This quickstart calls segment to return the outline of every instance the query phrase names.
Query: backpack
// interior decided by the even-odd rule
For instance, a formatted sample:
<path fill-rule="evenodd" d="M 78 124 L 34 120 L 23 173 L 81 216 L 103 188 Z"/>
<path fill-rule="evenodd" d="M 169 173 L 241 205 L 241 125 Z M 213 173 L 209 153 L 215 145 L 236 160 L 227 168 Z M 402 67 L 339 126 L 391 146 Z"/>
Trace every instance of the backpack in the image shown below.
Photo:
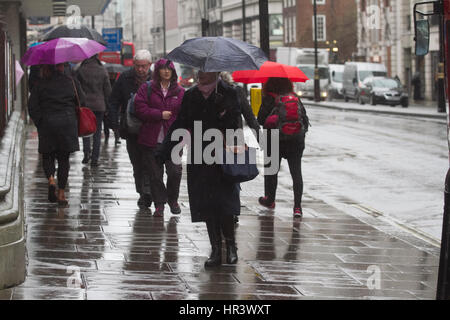
<path fill-rule="evenodd" d="M 128 133 L 133 134 L 139 134 L 140 129 L 142 125 L 142 121 L 136 116 L 135 111 L 135 101 L 136 93 L 132 93 L 129 100 L 128 101 L 126 110 L 125 115 L 125 120 L 127 128 Z M 152 88 L 151 81 L 146 81 L 148 87 L 147 92 L 147 98 L 150 99 Z"/>
<path fill-rule="evenodd" d="M 281 141 L 294 140 L 303 135 L 307 132 L 310 125 L 309 119 L 307 115 L 306 110 L 298 97 L 295 93 L 291 93 L 283 95 L 278 95 L 271 93 L 267 93 L 275 99 L 275 107 L 269 115 L 266 121 L 266 127 L 279 129 L 279 136 Z"/>

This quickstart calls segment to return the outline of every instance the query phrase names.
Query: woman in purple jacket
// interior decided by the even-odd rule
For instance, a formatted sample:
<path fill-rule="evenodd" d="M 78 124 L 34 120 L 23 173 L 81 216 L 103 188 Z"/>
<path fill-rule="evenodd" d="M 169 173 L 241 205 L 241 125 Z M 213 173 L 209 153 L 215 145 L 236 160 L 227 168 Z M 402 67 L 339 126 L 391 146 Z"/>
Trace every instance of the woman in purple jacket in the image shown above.
<path fill-rule="evenodd" d="M 151 96 L 147 97 L 148 87 L 147 83 L 143 84 L 138 91 L 135 100 L 135 107 L 136 115 L 144 122 L 139 133 L 138 142 L 141 147 L 144 165 L 144 179 L 150 179 L 150 185 L 151 191 L 155 205 L 155 211 L 154 216 L 163 216 L 165 203 L 168 203 L 173 214 L 180 214 L 181 210 L 178 203 L 179 190 L 182 172 L 182 165 L 176 165 L 170 159 L 161 164 L 154 155 L 156 151 L 162 143 L 166 135 L 169 128 L 176 119 L 181 106 L 184 93 L 184 89 L 177 84 L 177 75 L 174 64 L 170 60 L 164 59 L 160 59 L 155 64 L 151 86 Z M 166 168 L 167 177 L 167 188 L 163 180 L 164 173 L 164 163 Z"/>

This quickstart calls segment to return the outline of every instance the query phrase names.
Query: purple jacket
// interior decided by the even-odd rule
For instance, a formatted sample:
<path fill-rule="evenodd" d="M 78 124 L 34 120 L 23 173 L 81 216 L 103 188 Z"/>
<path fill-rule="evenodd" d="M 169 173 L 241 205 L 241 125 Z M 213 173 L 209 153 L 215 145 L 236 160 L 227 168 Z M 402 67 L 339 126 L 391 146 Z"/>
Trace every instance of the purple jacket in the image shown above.
<path fill-rule="evenodd" d="M 135 98 L 135 112 L 138 118 L 142 120 L 143 124 L 140 130 L 137 143 L 150 147 L 155 147 L 162 126 L 164 130 L 164 136 L 166 135 L 169 128 L 178 116 L 185 90 L 175 82 L 172 82 L 166 97 L 164 97 L 160 84 L 155 81 L 152 81 L 152 90 L 150 100 L 147 96 L 147 83 L 144 83 L 139 89 Z M 173 116 L 168 120 L 162 120 L 162 111 L 171 111 Z"/>

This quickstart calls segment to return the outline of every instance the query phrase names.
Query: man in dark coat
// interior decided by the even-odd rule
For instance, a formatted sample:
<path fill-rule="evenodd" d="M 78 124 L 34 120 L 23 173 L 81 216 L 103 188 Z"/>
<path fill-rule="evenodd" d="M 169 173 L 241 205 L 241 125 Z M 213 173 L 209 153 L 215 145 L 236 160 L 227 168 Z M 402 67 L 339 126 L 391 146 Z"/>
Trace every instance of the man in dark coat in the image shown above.
<path fill-rule="evenodd" d="M 127 130 L 124 114 L 126 110 L 127 104 L 132 94 L 136 93 L 142 84 L 150 80 L 152 75 L 150 69 L 152 57 L 149 51 L 145 50 L 139 50 L 134 58 L 134 64 L 133 68 L 127 71 L 123 72 L 113 86 L 108 105 L 108 117 L 115 120 L 116 125 L 120 121 L 119 131 L 121 138 L 126 139 L 126 146 L 133 169 L 133 173 L 135 181 L 136 192 L 139 193 L 140 197 L 137 204 L 142 209 L 151 207 L 152 202 L 152 198 L 149 185 L 148 180 L 144 179 L 142 157 L 138 143 L 138 135 L 129 133 Z"/>
<path fill-rule="evenodd" d="M 107 99 L 111 93 L 111 86 L 109 80 L 109 76 L 105 68 L 96 55 L 84 61 L 75 73 L 86 95 L 86 100 L 87 106 L 92 110 L 96 117 L 97 123 L 97 129 L 93 137 L 92 154 L 91 151 L 91 137 L 83 138 L 83 146 L 84 158 L 81 162 L 85 164 L 91 161 L 91 166 L 94 167 L 98 166 L 98 160 L 100 153 L 102 126 L 103 120 L 107 105 Z"/>
<path fill-rule="evenodd" d="M 205 262 L 205 267 L 213 267 L 221 264 L 222 232 L 225 238 L 227 247 L 227 263 L 237 263 L 234 223 L 234 215 L 240 215 L 240 189 L 239 184 L 230 183 L 224 180 L 220 164 L 206 164 L 202 157 L 201 163 L 195 163 L 195 158 L 191 152 L 188 153 L 187 176 L 188 192 L 192 222 L 206 222 L 212 249 L 211 257 Z M 223 132 L 227 129 L 238 129 L 240 125 L 240 118 L 241 114 L 236 91 L 222 80 L 218 80 L 218 74 L 199 72 L 199 84 L 185 92 L 179 115 L 166 136 L 161 153 L 162 160 L 170 159 L 171 150 L 177 142 L 170 141 L 172 133 L 177 129 L 183 128 L 191 132 L 191 141 L 190 150 L 201 149 L 202 155 L 209 142 L 203 142 L 203 134 L 209 129 L 218 129 Z M 201 130 L 195 130 L 195 125 L 201 124 Z"/>

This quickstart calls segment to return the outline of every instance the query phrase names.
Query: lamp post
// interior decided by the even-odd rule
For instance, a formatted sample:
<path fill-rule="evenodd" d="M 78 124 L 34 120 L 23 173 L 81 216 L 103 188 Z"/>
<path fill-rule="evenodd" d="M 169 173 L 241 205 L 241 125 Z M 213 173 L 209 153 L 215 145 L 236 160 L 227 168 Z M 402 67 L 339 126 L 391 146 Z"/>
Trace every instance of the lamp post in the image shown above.
<path fill-rule="evenodd" d="M 317 29 L 317 7 L 316 0 L 314 0 L 313 6 L 314 14 L 314 37 L 315 59 L 314 80 L 314 98 L 315 102 L 320 102 L 320 82 L 318 64 L 318 50 Z"/>

